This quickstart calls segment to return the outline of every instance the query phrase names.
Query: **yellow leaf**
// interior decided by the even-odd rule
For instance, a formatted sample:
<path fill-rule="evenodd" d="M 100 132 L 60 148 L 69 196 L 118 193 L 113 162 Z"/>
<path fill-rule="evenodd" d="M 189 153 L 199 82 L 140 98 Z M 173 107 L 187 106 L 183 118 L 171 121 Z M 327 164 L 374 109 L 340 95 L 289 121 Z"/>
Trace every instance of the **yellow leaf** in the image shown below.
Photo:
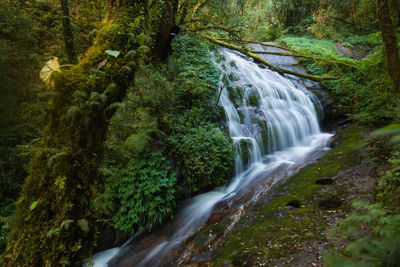
<path fill-rule="evenodd" d="M 48 88 L 53 88 L 54 86 L 54 82 L 52 76 L 53 73 L 56 72 L 61 72 L 60 67 L 58 60 L 58 57 L 54 57 L 53 59 L 49 60 L 41 70 L 40 73 L 40 77 L 44 82 Z"/>

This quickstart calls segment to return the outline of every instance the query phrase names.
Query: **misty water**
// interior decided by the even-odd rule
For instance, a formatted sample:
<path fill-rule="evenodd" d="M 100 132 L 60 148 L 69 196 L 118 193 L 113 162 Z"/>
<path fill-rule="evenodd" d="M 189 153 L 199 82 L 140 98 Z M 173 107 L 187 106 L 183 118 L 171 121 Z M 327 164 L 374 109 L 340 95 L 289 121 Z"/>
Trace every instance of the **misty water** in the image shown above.
<path fill-rule="evenodd" d="M 235 175 L 229 183 L 210 192 L 199 195 L 188 201 L 175 217 L 168 230 L 167 237 L 155 242 L 147 242 L 145 247 L 141 244 L 140 252 L 131 253 L 137 244 L 128 242 L 122 247 L 102 252 L 93 256 L 94 266 L 107 266 L 108 262 L 112 265 L 135 266 L 161 266 L 165 258 L 171 250 L 195 234 L 207 221 L 212 214 L 213 209 L 218 202 L 234 197 L 248 185 L 255 182 L 262 183 L 268 182 L 274 184 L 280 179 L 293 173 L 310 160 L 311 156 L 327 149 L 326 145 L 332 134 L 321 133 L 318 116 L 322 111 L 321 105 L 316 97 L 297 81 L 290 79 L 268 69 L 262 67 L 240 54 L 223 48 L 219 55 L 215 57 L 222 72 L 221 86 L 222 90 L 220 95 L 219 104 L 224 108 L 226 117 L 226 125 L 235 148 Z M 263 49 L 259 46 L 257 50 Z"/>

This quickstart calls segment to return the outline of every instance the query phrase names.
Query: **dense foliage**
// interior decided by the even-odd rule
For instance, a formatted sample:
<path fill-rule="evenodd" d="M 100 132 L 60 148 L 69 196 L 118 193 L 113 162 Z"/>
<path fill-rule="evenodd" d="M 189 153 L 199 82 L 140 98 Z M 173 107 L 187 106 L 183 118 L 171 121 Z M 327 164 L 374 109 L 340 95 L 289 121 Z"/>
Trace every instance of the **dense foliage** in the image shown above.
<path fill-rule="evenodd" d="M 5 248 L 6 236 L 10 218 L 6 218 L 14 213 L 14 203 L 17 197 L 26 174 L 27 158 L 21 155 L 22 150 L 20 146 L 28 142 L 38 134 L 42 112 L 38 94 L 41 88 L 35 76 L 37 72 L 38 54 L 37 40 L 32 32 L 32 21 L 17 8 L 7 5 L 2 1 L 0 5 L 0 123 L 0 236 L 0 252 Z"/>
<path fill-rule="evenodd" d="M 50 265 L 79 265 L 89 257 L 96 240 L 96 227 L 90 208 L 94 193 L 94 181 L 99 180 L 98 167 L 103 154 L 104 142 L 108 121 L 115 111 L 114 103 L 121 101 L 133 78 L 135 64 L 143 57 L 146 52 L 137 35 L 142 33 L 143 17 L 139 15 L 143 6 L 131 2 L 129 10 L 119 6 L 120 10 L 114 18 L 103 25 L 99 31 L 93 45 L 77 65 L 67 66 L 53 75 L 54 83 L 47 84 L 49 90 L 54 93 L 49 104 L 49 113 L 43 135 L 33 149 L 29 169 L 29 174 L 25 181 L 21 194 L 16 206 L 16 215 L 12 223 L 5 258 L 5 265 L 12 266 L 26 264 L 35 266 Z M 136 56 L 122 58 L 112 52 L 120 49 L 125 55 L 130 51 Z M 101 62 L 108 62 L 99 67 Z"/>
<path fill-rule="evenodd" d="M 217 185 L 221 185 L 225 182 L 227 177 L 231 172 L 233 160 L 232 146 L 222 132 L 214 128 L 198 127 L 190 130 L 184 134 L 178 134 L 171 137 L 168 140 L 174 148 L 173 152 L 177 157 L 178 163 L 181 168 L 181 173 L 194 192 L 201 190 L 214 188 Z"/>
<path fill-rule="evenodd" d="M 370 47 L 371 54 L 359 60 L 346 57 L 338 53 L 335 45 L 335 41 L 326 39 L 318 40 L 307 37 L 299 37 L 291 36 L 285 37 L 283 41 L 291 48 L 318 55 L 331 61 L 306 59 L 301 62 L 306 65 L 308 72 L 315 74 L 320 74 L 329 72 L 339 78 L 336 80 L 323 82 L 324 87 L 328 89 L 331 95 L 335 98 L 337 103 L 336 108 L 338 113 L 348 116 L 351 116 L 364 123 L 383 126 L 398 118 L 398 108 L 399 96 L 394 91 L 390 80 L 385 71 L 385 62 L 383 54 L 383 48 L 376 34 L 366 36 L 344 37 L 341 41 L 349 47 L 356 49 L 361 46 Z"/>
<path fill-rule="evenodd" d="M 343 238 L 351 242 L 344 250 L 342 256 L 337 256 L 332 254 L 326 257 L 326 264 L 329 266 L 396 266 L 400 260 L 398 252 L 400 248 L 400 214 L 394 214 L 385 208 L 380 204 L 370 204 L 360 201 L 355 201 L 353 204 L 354 212 L 345 219 L 339 223 L 341 233 Z"/>
<path fill-rule="evenodd" d="M 134 89 L 129 93 L 111 121 L 106 145 L 108 149 L 104 161 L 104 168 L 113 174 L 107 181 L 123 180 L 122 184 L 114 186 L 116 190 L 110 190 L 99 184 L 99 200 L 96 215 L 109 221 L 111 213 L 116 224 L 115 228 L 131 233 L 142 228 L 153 228 L 173 215 L 175 204 L 194 192 L 203 191 L 226 182 L 233 169 L 233 149 L 230 139 L 217 128 L 217 124 L 221 119 L 221 109 L 215 104 L 220 76 L 220 72 L 213 63 L 212 56 L 206 44 L 188 35 L 180 35 L 172 42 L 172 53 L 167 64 L 157 63 L 141 67 L 137 74 Z M 156 179 L 157 174 L 146 177 L 148 171 L 155 172 L 156 168 L 164 179 Z M 161 188 L 155 192 L 148 187 Z M 137 198 L 141 198 L 141 205 L 137 205 Z M 147 196 L 157 193 L 158 198 Z M 129 195 L 122 194 L 126 190 L 130 191 Z M 174 175 L 168 176 L 172 171 L 176 171 Z M 153 167 L 163 165 L 162 169 Z"/>
<path fill-rule="evenodd" d="M 232 173 L 234 159 L 232 142 L 224 128 L 222 108 L 217 104 L 220 82 L 234 77 L 222 77 L 210 52 L 215 46 L 201 40 L 202 34 L 229 39 L 243 45 L 239 40 L 280 41 L 297 54 L 300 63 L 312 74 L 334 76 L 338 79 L 321 82 L 334 103 L 333 114 L 346 120 L 363 123 L 375 128 L 399 122 L 400 99 L 388 60 L 387 43 L 382 41 L 377 13 L 378 3 L 387 5 L 394 27 L 400 27 L 400 0 L 361 0 L 351 1 L 329 0 L 214 0 L 116 1 L 112 0 L 78 1 L 39 0 L 17 1 L 0 0 L 0 252 L 4 266 L 80 266 L 89 257 L 96 243 L 99 225 L 132 234 L 143 228 L 153 230 L 172 217 L 176 208 L 189 197 L 226 183 Z M 349 244 L 339 255 L 333 254 L 326 258 L 328 265 L 355 264 L 376 266 L 397 265 L 399 245 L 400 162 L 399 145 L 381 146 L 391 158 L 380 161 L 386 168 L 377 181 L 377 204 L 355 202 L 353 214 L 339 224 L 338 235 Z M 64 42 L 65 34 L 62 23 L 66 19 L 70 20 L 72 48 L 79 58 L 77 64 L 69 66 Z M 49 73 L 47 84 L 39 81 L 39 72 L 49 59 L 62 64 Z M 227 87 L 231 98 L 240 93 L 237 88 Z M 67 4 L 71 14 L 63 14 L 62 9 Z"/>
<path fill-rule="evenodd" d="M 111 168 L 113 175 L 107 180 L 105 196 L 118 201 L 117 206 L 120 208 L 114 213 L 115 227 L 131 234 L 135 232 L 135 227 L 152 229 L 162 223 L 171 213 L 175 206 L 176 184 L 176 174 L 171 172 L 171 168 L 166 158 L 159 152 L 155 152 L 147 153 L 145 152 L 132 159 L 128 164 L 122 168 Z"/>

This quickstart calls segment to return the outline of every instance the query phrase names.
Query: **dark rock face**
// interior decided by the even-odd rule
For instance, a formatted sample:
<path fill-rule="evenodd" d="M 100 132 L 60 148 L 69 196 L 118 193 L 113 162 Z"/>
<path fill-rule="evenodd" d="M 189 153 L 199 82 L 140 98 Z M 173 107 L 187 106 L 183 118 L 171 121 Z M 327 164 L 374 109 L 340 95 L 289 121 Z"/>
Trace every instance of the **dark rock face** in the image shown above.
<path fill-rule="evenodd" d="M 123 232 L 112 227 L 106 227 L 102 229 L 99 229 L 101 234 L 100 233 L 99 238 L 97 242 L 97 246 L 94 251 L 94 253 L 121 246 L 129 237 L 129 236 L 124 233 Z"/>

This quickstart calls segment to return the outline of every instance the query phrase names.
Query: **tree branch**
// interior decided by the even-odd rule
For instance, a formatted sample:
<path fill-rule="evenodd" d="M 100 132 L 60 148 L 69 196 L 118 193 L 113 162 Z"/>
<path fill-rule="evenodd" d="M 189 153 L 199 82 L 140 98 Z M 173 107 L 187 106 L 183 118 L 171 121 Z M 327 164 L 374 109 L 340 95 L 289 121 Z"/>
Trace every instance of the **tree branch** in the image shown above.
<path fill-rule="evenodd" d="M 200 35 L 204 38 L 212 42 L 230 49 L 238 51 L 252 58 L 257 62 L 261 63 L 267 66 L 272 70 L 277 72 L 281 74 L 289 74 L 294 75 L 298 77 L 304 78 L 318 82 L 324 80 L 332 80 L 337 79 L 336 77 L 322 76 L 313 75 L 305 74 L 298 72 L 290 70 L 277 67 L 276 67 L 266 60 L 258 56 L 252 52 L 242 47 L 224 42 L 216 38 L 210 36 L 204 35 Z"/>

